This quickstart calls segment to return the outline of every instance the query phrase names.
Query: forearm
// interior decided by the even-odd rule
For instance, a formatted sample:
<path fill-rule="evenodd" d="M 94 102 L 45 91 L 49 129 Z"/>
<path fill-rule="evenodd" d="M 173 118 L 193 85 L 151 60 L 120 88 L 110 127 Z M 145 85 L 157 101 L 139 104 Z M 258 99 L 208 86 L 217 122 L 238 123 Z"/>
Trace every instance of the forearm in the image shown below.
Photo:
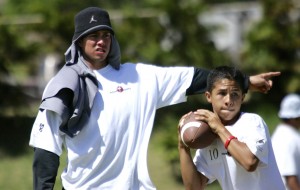
<path fill-rule="evenodd" d="M 180 163 L 181 172 L 184 185 L 186 190 L 202 190 L 206 186 L 207 178 L 197 171 L 196 167 L 193 162 L 190 152 L 190 151 L 187 147 L 181 146 L 179 146 L 178 149 L 179 149 Z"/>
<path fill-rule="evenodd" d="M 300 190 L 300 182 L 298 180 L 297 176 L 285 176 L 286 182 L 286 184 L 290 190 Z"/>
<path fill-rule="evenodd" d="M 242 167 L 246 170 L 250 172 L 255 170 L 257 167 L 259 161 L 257 157 L 253 154 L 245 143 L 241 142 L 237 139 L 232 139 L 234 140 L 231 140 L 227 148 L 228 151 L 233 158 L 237 160 Z M 219 129 L 217 133 L 224 145 L 226 142 L 232 134 L 225 128 Z"/>
<path fill-rule="evenodd" d="M 59 156 L 51 152 L 42 149 L 36 148 L 34 150 L 33 171 L 33 180 L 34 184 L 33 185 L 35 190 L 52 190 L 54 187 L 55 182 L 59 165 Z"/>

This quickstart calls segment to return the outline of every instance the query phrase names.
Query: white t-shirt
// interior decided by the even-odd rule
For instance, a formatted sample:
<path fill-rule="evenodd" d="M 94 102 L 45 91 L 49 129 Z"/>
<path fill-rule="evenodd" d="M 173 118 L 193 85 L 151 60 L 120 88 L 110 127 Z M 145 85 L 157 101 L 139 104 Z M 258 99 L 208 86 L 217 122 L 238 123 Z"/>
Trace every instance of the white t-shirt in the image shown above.
<path fill-rule="evenodd" d="M 246 143 L 250 150 L 260 161 L 256 170 L 252 172 L 246 171 L 234 158 L 229 155 L 224 147 L 224 145 L 220 139 L 216 139 L 211 145 L 203 149 L 198 149 L 194 158 L 194 162 L 199 172 L 200 172 L 208 178 L 210 183 L 217 179 L 223 190 L 284 190 L 284 186 L 282 181 L 276 164 L 268 129 L 262 118 L 256 114 L 248 113 L 242 113 L 237 122 L 231 126 L 225 126 L 227 130 L 229 130 L 232 135 L 237 137 L 239 141 Z"/>
<path fill-rule="evenodd" d="M 88 124 L 83 129 L 77 136 L 71 138 L 61 133 L 58 128 L 61 123 L 55 113 L 49 111 L 39 112 L 33 127 L 30 140 L 30 145 L 50 151 L 58 155 L 62 154 L 62 143 L 66 147 L 68 159 L 68 163 L 67 167 L 62 174 L 62 182 L 65 189 L 86 189 L 90 190 L 94 189 L 139 190 L 151 190 L 155 188 L 150 179 L 147 166 L 147 151 L 156 111 L 159 108 L 186 101 L 186 90 L 191 84 L 194 72 L 194 67 L 161 67 L 145 64 L 134 64 L 129 63 L 122 64 L 120 70 L 115 70 L 110 65 L 95 72 L 99 85 Z"/>
<path fill-rule="evenodd" d="M 284 183 L 286 183 L 284 176 L 293 176 L 293 175 L 297 176 L 299 182 L 300 180 L 300 135 L 299 131 L 292 127 L 285 124 L 279 124 L 273 133 L 272 138 L 273 147 L 275 156 L 278 166 L 280 172 L 283 178 Z"/>

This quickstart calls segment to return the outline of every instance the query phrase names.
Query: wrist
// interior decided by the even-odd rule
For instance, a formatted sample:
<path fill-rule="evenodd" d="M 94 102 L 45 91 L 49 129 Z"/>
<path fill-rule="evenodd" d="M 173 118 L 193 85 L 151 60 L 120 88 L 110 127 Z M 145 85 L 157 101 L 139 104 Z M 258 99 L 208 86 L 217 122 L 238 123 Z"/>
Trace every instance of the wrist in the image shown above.
<path fill-rule="evenodd" d="M 189 152 L 190 150 L 190 148 L 183 144 L 179 144 L 178 146 L 179 152 L 180 150 L 187 151 Z"/>
<path fill-rule="evenodd" d="M 220 137 L 228 134 L 228 132 L 226 128 L 224 127 L 218 127 L 215 131 L 214 133 L 219 136 L 220 136 Z"/>
<path fill-rule="evenodd" d="M 227 151 L 228 147 L 232 140 L 237 139 L 237 137 L 233 136 L 231 136 L 228 138 L 227 139 L 225 142 L 224 146 Z"/>

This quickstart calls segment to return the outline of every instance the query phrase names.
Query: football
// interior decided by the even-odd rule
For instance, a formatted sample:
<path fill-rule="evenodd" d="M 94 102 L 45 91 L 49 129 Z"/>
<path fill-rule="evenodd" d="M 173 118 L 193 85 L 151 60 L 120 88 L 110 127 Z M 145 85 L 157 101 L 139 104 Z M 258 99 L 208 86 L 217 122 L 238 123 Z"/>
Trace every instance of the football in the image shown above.
<path fill-rule="evenodd" d="M 200 149 L 204 148 L 208 146 L 216 139 L 217 135 L 214 134 L 211 129 L 206 122 L 197 120 L 195 119 L 195 115 L 193 112 L 186 116 L 186 118 L 182 121 L 180 132 L 181 138 L 184 144 L 188 147 L 194 149 Z"/>

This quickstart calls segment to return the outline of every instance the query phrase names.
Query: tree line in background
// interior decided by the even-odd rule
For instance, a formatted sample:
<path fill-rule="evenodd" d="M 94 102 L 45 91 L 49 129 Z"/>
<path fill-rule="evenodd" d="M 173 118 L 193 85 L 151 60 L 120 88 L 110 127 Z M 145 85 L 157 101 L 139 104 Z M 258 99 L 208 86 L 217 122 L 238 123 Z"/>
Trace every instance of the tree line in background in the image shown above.
<path fill-rule="evenodd" d="M 58 53 L 63 63 L 64 53 L 70 44 L 74 30 L 73 21 L 74 15 L 83 8 L 89 6 L 96 6 L 106 8 L 110 13 L 113 26 L 120 44 L 122 55 L 122 62 L 144 62 L 167 66 L 172 65 L 187 65 L 210 69 L 216 66 L 233 63 L 229 55 L 225 52 L 219 51 L 209 36 L 211 30 L 198 22 L 198 15 L 216 3 L 229 3 L 234 1 L 216 0 L 212 1 L 178 0 L 149 0 L 139 1 L 119 0 L 107 1 L 91 0 L 70 2 L 62 0 L 6 0 L 0 9 L 0 92 L 0 101 L 1 114 L 5 115 L 6 110 L 17 110 L 23 106 L 29 106 L 25 103 L 34 98 L 25 94 L 21 84 L 30 77 L 36 76 L 40 65 L 40 58 L 49 53 Z M 272 91 L 272 96 L 266 96 L 259 94 L 251 94 L 251 103 L 262 102 L 270 105 L 279 104 L 282 96 L 289 92 L 300 92 L 300 23 L 299 4 L 297 10 L 293 0 L 280 1 L 266 0 L 254 1 L 261 3 L 263 8 L 263 18 L 244 37 L 244 42 L 241 53 L 239 66 L 245 73 L 252 74 L 269 71 L 281 71 L 282 75 L 274 79 L 275 84 Z M 154 130 L 163 129 L 167 140 L 162 142 L 166 149 L 171 163 L 178 164 L 176 130 L 173 129 L 177 124 L 179 116 L 199 106 L 206 107 L 202 96 L 195 96 L 186 104 L 164 109 L 158 111 L 155 128 Z M 240 2 L 254 2 L 245 0 Z"/>

